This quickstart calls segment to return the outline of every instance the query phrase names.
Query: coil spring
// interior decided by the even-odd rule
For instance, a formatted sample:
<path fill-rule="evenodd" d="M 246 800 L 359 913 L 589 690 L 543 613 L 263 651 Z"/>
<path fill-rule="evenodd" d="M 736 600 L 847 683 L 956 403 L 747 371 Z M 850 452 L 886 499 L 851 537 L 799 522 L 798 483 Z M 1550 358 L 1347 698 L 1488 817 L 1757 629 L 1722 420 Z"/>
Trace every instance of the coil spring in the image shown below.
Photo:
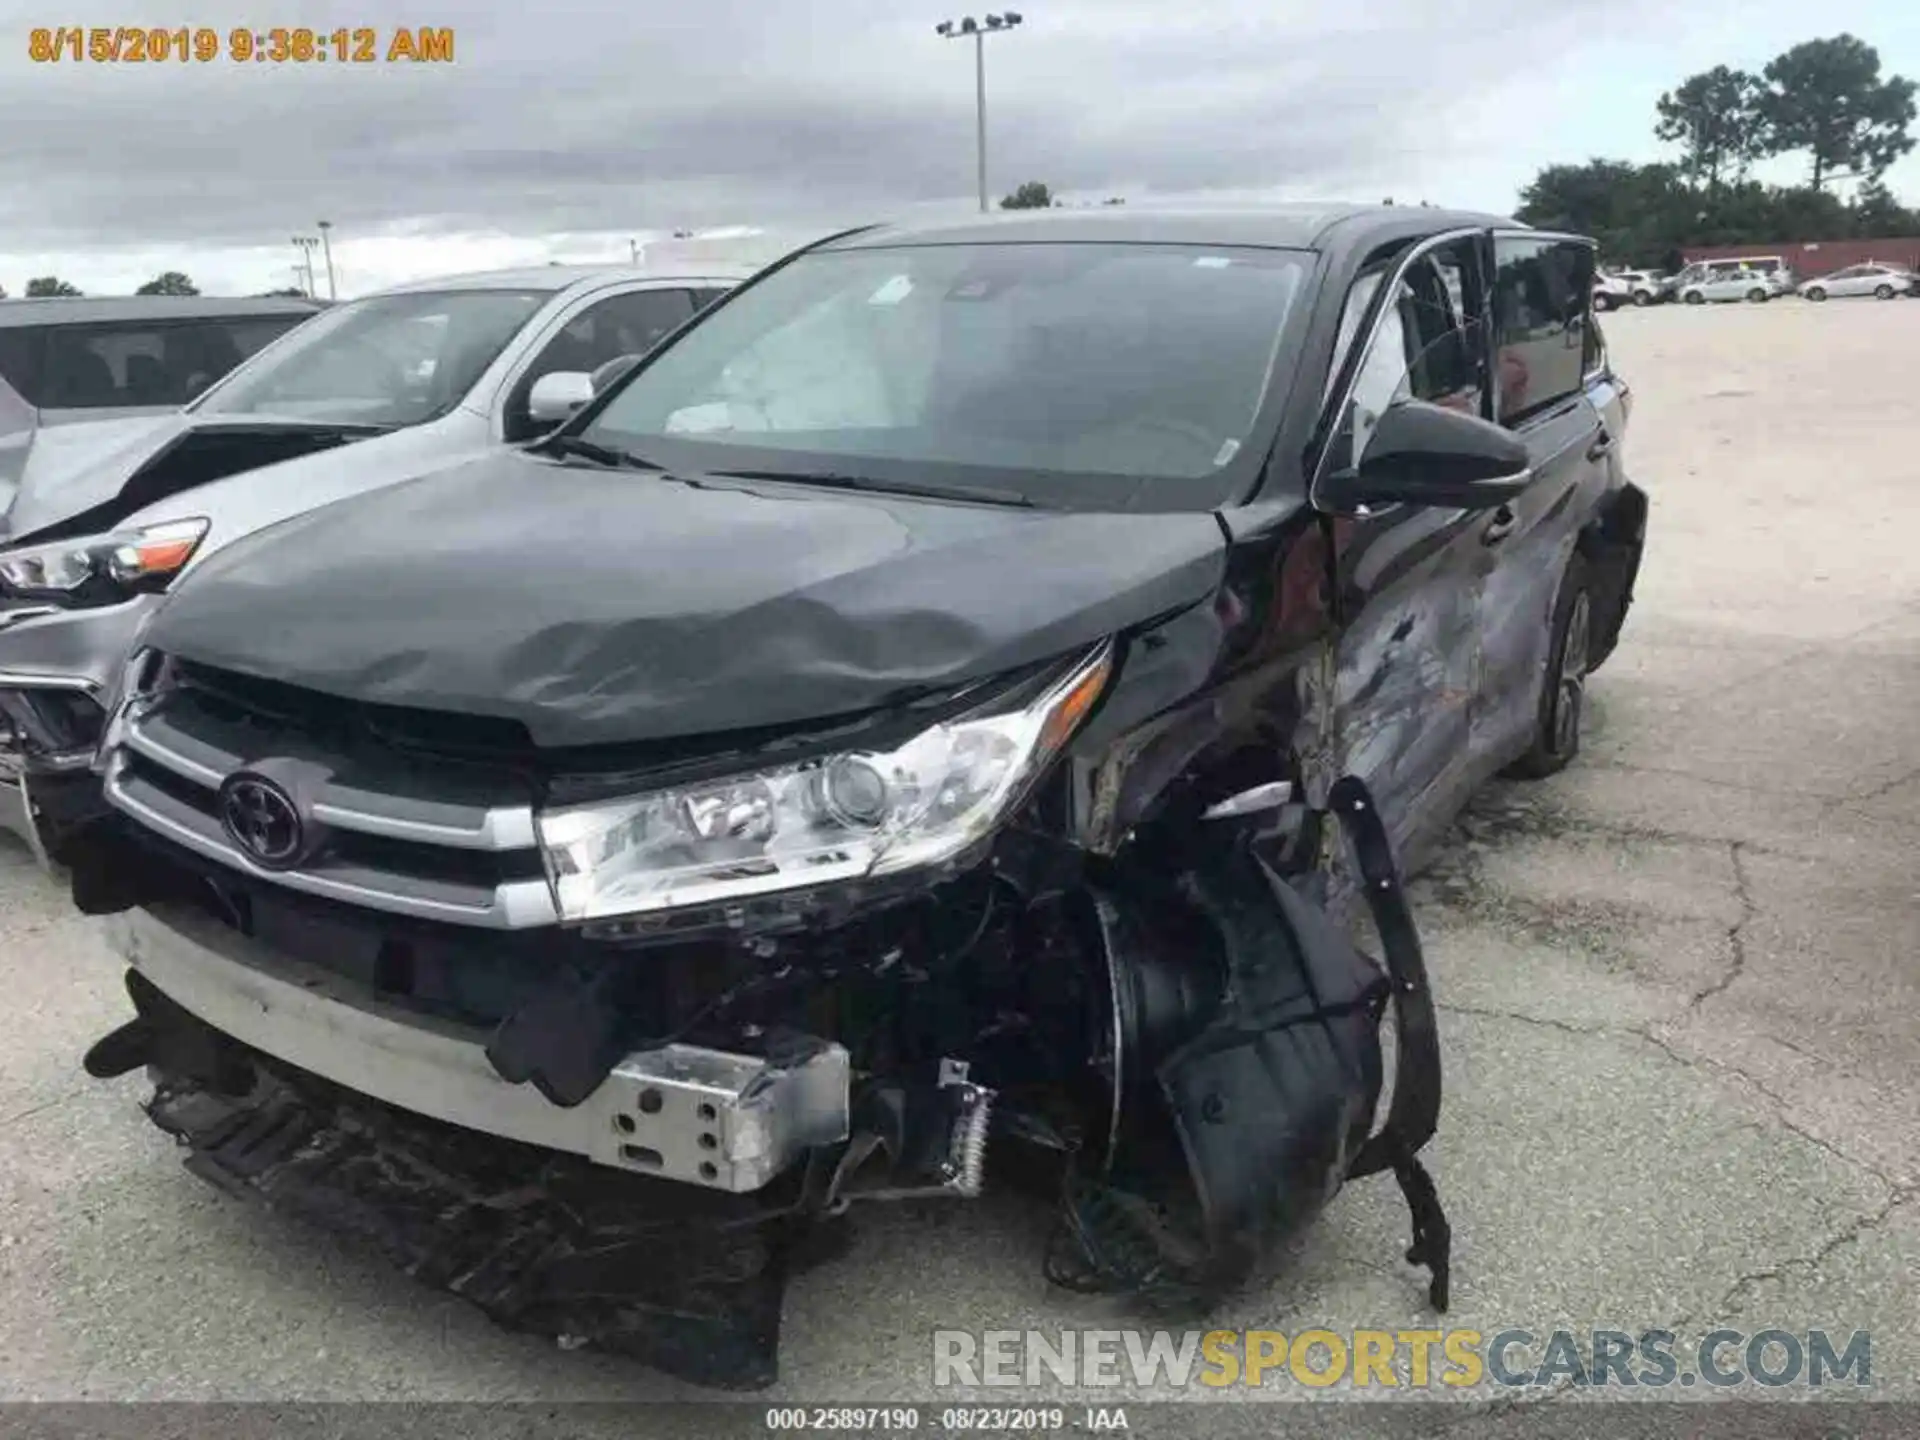
<path fill-rule="evenodd" d="M 980 1195 L 983 1183 L 989 1125 L 994 1093 L 983 1088 L 975 1088 L 971 1107 L 956 1120 L 952 1149 L 957 1170 L 950 1187 L 959 1194 L 971 1198 Z"/>

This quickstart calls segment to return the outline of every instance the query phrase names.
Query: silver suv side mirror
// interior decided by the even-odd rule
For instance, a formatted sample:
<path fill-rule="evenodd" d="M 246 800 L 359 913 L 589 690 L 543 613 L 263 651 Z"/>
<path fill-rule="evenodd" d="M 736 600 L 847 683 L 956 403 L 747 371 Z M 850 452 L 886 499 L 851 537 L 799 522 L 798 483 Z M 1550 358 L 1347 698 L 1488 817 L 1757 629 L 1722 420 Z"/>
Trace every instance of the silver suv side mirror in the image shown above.
<path fill-rule="evenodd" d="M 564 422 L 593 397 L 594 391 L 590 376 L 583 372 L 556 371 L 539 377 L 531 387 L 528 397 L 529 417 L 538 424 L 554 425 Z"/>

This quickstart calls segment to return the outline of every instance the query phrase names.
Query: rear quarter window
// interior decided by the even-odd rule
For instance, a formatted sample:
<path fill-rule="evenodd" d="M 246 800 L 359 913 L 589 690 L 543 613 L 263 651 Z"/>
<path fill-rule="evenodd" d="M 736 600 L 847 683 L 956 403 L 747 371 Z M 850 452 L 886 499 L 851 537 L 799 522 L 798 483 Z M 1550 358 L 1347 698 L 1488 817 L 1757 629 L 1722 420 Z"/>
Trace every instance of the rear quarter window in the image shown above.
<path fill-rule="evenodd" d="M 39 404 L 45 407 L 73 409 L 176 406 L 191 400 L 255 352 L 306 317 L 294 314 L 139 324 L 65 326 L 49 329 L 41 370 Z"/>
<path fill-rule="evenodd" d="M 29 404 L 39 405 L 40 375 L 40 358 L 44 334 L 43 328 L 34 326 L 0 327 L 0 379 Z"/>

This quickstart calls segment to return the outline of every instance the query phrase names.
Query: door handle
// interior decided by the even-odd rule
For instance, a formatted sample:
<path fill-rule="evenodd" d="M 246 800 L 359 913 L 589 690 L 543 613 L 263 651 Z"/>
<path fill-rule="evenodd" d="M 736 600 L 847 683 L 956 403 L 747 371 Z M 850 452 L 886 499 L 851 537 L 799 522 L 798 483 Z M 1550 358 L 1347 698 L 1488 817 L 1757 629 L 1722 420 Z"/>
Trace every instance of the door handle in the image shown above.
<path fill-rule="evenodd" d="M 1510 506 L 1503 504 L 1496 509 L 1491 519 L 1481 533 L 1481 540 L 1484 545 L 1495 545 L 1512 534 L 1518 523 L 1518 517 Z"/>
<path fill-rule="evenodd" d="M 1597 462 L 1610 453 L 1614 445 L 1614 437 L 1603 428 L 1586 451 L 1586 459 L 1590 462 Z"/>

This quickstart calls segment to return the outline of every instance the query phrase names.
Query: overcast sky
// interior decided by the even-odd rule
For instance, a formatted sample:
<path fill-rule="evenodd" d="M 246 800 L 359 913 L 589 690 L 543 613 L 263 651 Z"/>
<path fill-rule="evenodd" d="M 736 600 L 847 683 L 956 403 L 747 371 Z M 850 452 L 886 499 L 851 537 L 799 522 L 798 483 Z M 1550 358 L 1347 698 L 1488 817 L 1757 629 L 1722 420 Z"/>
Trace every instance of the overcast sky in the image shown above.
<path fill-rule="evenodd" d="M 208 291 L 254 291 L 290 283 L 294 235 L 330 218 L 343 294 L 404 278 L 525 261 L 625 259 L 627 237 L 742 223 L 803 230 L 973 202 L 972 46 L 935 37 L 942 0 L 834 0 L 587 3 L 550 0 L 538 10 L 501 0 L 439 0 L 403 6 L 311 0 L 281 12 L 259 0 L 116 0 L 109 11 L 0 0 L 0 285 L 17 296 L 30 276 L 56 272 L 90 293 L 123 292 L 162 269 L 185 269 Z M 1920 77 L 1920 25 L 1910 0 L 1692 0 L 1491 0 L 1469 7 L 1424 0 L 1030 0 L 1019 31 L 988 40 L 990 182 L 996 196 L 1029 177 L 1084 199 L 1223 191 L 1288 198 L 1416 199 L 1503 211 L 1542 164 L 1599 155 L 1654 160 L 1654 98 L 1689 73 L 1722 62 L 1754 68 L 1795 41 L 1850 30 L 1879 47 L 1887 69 Z M 382 48 L 396 23 L 453 27 L 454 64 L 32 63 L 29 27 L 57 22 L 214 26 L 224 42 L 233 25 L 362 26 L 379 11 Z M 1910 156 L 1888 178 L 1909 203 L 1920 203 L 1920 160 Z"/>

